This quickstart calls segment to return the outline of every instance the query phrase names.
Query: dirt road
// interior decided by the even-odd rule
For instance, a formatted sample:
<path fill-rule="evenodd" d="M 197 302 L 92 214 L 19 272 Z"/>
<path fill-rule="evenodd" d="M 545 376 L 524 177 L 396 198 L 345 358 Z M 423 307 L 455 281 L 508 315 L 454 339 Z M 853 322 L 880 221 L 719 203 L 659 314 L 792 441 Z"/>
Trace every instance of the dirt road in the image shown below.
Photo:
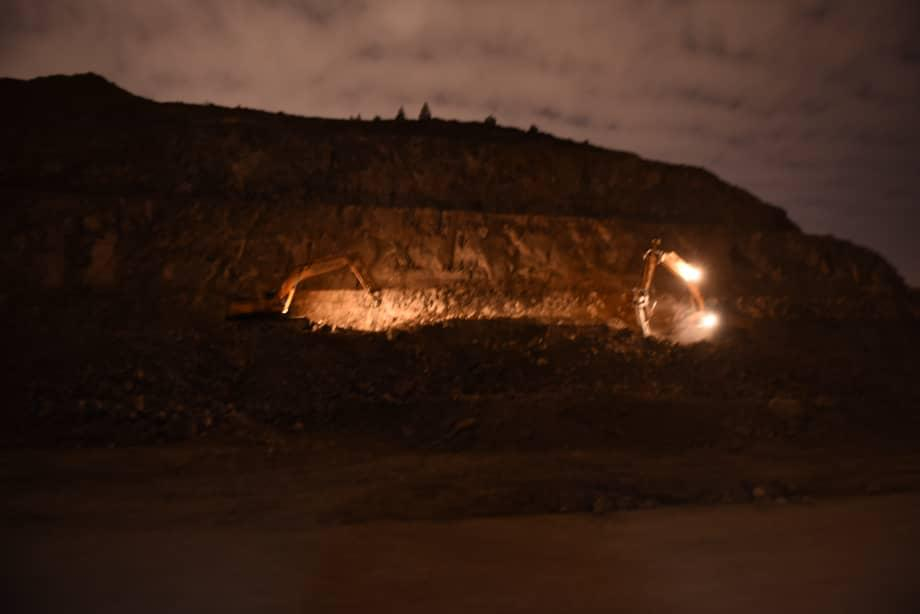
<path fill-rule="evenodd" d="M 290 530 L 246 526 L 200 528 L 128 529 L 4 528 L 0 537 L 5 545 L 4 602 L 13 606 L 8 612 L 406 612 L 645 612 L 916 612 L 920 606 L 920 587 L 916 573 L 920 558 L 920 495 L 895 495 L 791 505 L 743 505 L 675 508 L 617 513 L 603 516 L 573 515 L 481 519 L 445 522 L 380 522 Z"/>

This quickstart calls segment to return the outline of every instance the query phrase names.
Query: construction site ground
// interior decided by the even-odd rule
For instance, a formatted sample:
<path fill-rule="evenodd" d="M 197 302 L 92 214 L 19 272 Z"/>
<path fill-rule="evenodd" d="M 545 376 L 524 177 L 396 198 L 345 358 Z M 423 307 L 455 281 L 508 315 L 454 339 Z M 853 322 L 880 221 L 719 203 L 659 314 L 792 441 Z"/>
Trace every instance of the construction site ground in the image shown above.
<path fill-rule="evenodd" d="M 764 519 L 789 518 L 788 539 L 809 540 L 824 558 L 820 534 L 836 545 L 850 533 L 888 569 L 905 569 L 917 556 L 903 547 L 920 534 L 915 493 L 920 491 L 920 417 L 913 355 L 918 329 L 910 322 L 779 322 L 727 327 L 710 342 L 687 346 L 643 338 L 632 331 L 521 321 L 456 321 L 410 330 L 365 334 L 317 327 L 304 320 L 192 318 L 144 308 L 87 311 L 76 296 L 40 325 L 11 333 L 19 354 L 5 356 L 11 394 L 0 464 L 0 522 L 10 542 L 11 596 L 36 612 L 46 595 L 33 584 L 43 577 L 91 604 L 101 596 L 85 570 L 124 575 L 123 587 L 140 581 L 124 567 L 124 544 L 158 542 L 147 560 L 157 570 L 184 561 L 245 560 L 246 553 L 223 550 L 253 534 L 252 558 L 280 556 L 276 588 L 298 572 L 302 581 L 264 602 L 274 607 L 323 596 L 318 612 L 364 603 L 335 584 L 335 559 L 351 552 L 369 568 L 369 594 L 391 601 L 402 585 L 423 604 L 458 591 L 457 585 L 431 593 L 447 576 L 431 575 L 430 545 L 470 530 L 473 541 L 506 531 L 570 535 L 574 547 L 603 561 L 620 555 L 589 550 L 603 537 L 602 525 L 637 522 L 635 548 L 667 548 L 682 526 L 717 540 L 710 523 L 728 522 L 723 545 L 702 542 L 678 564 L 727 566 L 748 547 L 765 549 L 762 572 L 782 586 L 786 565 L 787 551 L 773 549 Z M 829 584 L 805 570 L 797 576 L 807 603 L 827 604 L 844 584 L 869 600 L 882 571 L 868 574 L 856 559 Z M 187 597 L 186 611 L 202 611 L 196 597 L 224 590 L 214 609 L 233 611 L 216 566 L 183 576 L 203 581 L 172 588 Z M 373 582 L 390 568 L 375 539 L 407 553 L 407 574 L 430 574 L 435 584 Z M 302 541 L 311 553 L 325 543 L 323 573 L 300 566 L 302 551 L 278 552 Z M 566 590 L 543 603 L 550 612 L 564 595 L 581 595 L 571 603 L 602 609 L 601 593 Z M 894 584 L 890 612 L 916 601 L 909 582 L 887 573 Z M 511 577 L 505 605 L 522 608 L 527 564 Z M 510 538 L 493 560 L 520 558 L 525 542 Z M 458 582 L 481 582 L 462 556 L 443 564 L 458 566 Z M 474 588 L 453 600 L 457 611 L 482 594 Z M 74 589 L 55 563 L 70 560 Z M 653 527 L 662 513 L 672 514 L 663 534 Z M 643 600 L 657 592 L 645 587 L 636 605 L 671 603 Z M 341 531 L 367 526 L 366 540 Z M 20 316 L 43 321 L 31 305 Z M 723 605 L 746 603 L 738 592 Z M 586 559 L 566 563 L 580 569 L 590 567 Z M 718 593 L 702 591 L 699 606 Z M 814 532 L 822 517 L 833 526 Z M 210 535 L 224 547 L 205 547 Z"/>

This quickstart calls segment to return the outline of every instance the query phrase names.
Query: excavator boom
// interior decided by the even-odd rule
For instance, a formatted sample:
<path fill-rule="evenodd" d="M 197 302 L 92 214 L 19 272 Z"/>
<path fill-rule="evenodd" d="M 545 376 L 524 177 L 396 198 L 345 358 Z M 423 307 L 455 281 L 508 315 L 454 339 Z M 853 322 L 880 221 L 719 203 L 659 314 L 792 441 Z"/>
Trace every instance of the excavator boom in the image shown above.
<path fill-rule="evenodd" d="M 373 296 L 375 291 L 362 271 L 356 258 L 349 256 L 335 256 L 316 260 L 297 268 L 284 279 L 278 291 L 273 293 L 268 299 L 231 302 L 228 311 L 228 317 L 238 317 L 256 314 L 278 313 L 285 314 L 289 312 L 298 284 L 303 281 L 315 277 L 347 268 L 351 271 L 363 289 Z"/>
<path fill-rule="evenodd" d="M 674 251 L 662 251 L 660 239 L 654 239 L 649 250 L 643 255 L 643 269 L 641 285 L 634 290 L 634 303 L 637 319 L 644 336 L 652 335 L 650 323 L 656 304 L 652 297 L 652 284 L 658 266 L 662 265 L 672 273 L 683 280 L 687 287 L 696 313 L 699 317 L 702 327 L 713 327 L 718 320 L 717 315 L 705 312 L 705 303 L 699 288 L 699 283 L 702 278 L 702 271 L 686 261 Z"/>

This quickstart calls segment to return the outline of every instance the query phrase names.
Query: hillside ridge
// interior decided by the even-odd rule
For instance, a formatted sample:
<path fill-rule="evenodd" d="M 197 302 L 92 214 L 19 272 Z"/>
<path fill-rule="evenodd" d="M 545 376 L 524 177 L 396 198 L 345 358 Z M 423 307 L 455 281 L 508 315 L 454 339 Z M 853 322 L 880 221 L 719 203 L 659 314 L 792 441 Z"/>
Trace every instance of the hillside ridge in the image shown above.
<path fill-rule="evenodd" d="M 0 188 L 8 205 L 1 215 L 13 241 L 0 264 L 9 288 L 83 292 L 125 287 L 214 316 L 235 296 L 265 294 L 297 266 L 317 258 L 355 253 L 378 286 L 388 290 L 386 310 L 373 311 L 361 296 L 352 296 L 353 278 L 331 276 L 307 285 L 316 290 L 347 290 L 346 295 L 300 295 L 294 312 L 304 317 L 351 312 L 339 325 L 361 322 L 373 328 L 456 317 L 519 317 L 621 325 L 632 320 L 631 294 L 645 249 L 654 236 L 706 270 L 704 293 L 722 312 L 744 318 L 829 317 L 900 317 L 914 310 L 904 280 L 880 255 L 846 241 L 803 234 L 781 210 L 701 169 L 645 160 L 636 155 L 484 123 L 431 120 L 334 120 L 207 105 L 154 102 L 131 94 L 96 74 L 1 81 Z"/>
<path fill-rule="evenodd" d="M 292 195 L 304 202 L 363 202 L 380 206 L 434 207 L 501 213 L 530 213 L 631 218 L 664 222 L 721 223 L 777 229 L 795 229 L 783 210 L 766 204 L 740 188 L 725 183 L 706 169 L 647 160 L 631 153 L 607 149 L 507 127 L 439 119 L 424 121 L 322 119 L 208 105 L 157 103 L 135 96 L 96 74 L 43 77 L 27 81 L 4 79 L 0 86 L 6 116 L 19 118 L 2 130 L 10 147 L 3 165 L 14 167 L 2 182 L 23 187 L 61 187 L 64 191 L 239 194 L 250 196 Z M 39 173 L 16 165 L 34 145 L 67 161 L 57 173 Z M 77 167 L 75 158 L 90 158 L 113 173 L 97 172 L 91 180 Z M 125 167 L 133 163 L 156 167 L 148 178 Z M 189 167 L 199 169 L 207 176 L 189 183 Z M 115 174 L 133 175 L 129 183 L 114 181 Z M 105 148 L 94 147 L 105 135 Z M 20 122 L 32 116 L 37 122 Z"/>

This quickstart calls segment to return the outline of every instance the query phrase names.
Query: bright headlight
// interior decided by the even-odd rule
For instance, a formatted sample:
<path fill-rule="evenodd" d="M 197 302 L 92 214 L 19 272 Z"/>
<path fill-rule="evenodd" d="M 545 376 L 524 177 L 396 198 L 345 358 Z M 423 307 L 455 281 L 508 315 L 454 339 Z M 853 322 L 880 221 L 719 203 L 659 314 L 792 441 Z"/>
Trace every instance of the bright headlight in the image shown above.
<path fill-rule="evenodd" d="M 711 312 L 707 312 L 701 317 L 699 326 L 702 328 L 713 328 L 719 324 L 719 318 L 717 314 Z"/>
<path fill-rule="evenodd" d="M 702 271 L 698 268 L 681 261 L 679 261 L 676 266 L 677 272 L 682 278 L 688 282 L 697 282 L 701 280 L 702 276 Z"/>

